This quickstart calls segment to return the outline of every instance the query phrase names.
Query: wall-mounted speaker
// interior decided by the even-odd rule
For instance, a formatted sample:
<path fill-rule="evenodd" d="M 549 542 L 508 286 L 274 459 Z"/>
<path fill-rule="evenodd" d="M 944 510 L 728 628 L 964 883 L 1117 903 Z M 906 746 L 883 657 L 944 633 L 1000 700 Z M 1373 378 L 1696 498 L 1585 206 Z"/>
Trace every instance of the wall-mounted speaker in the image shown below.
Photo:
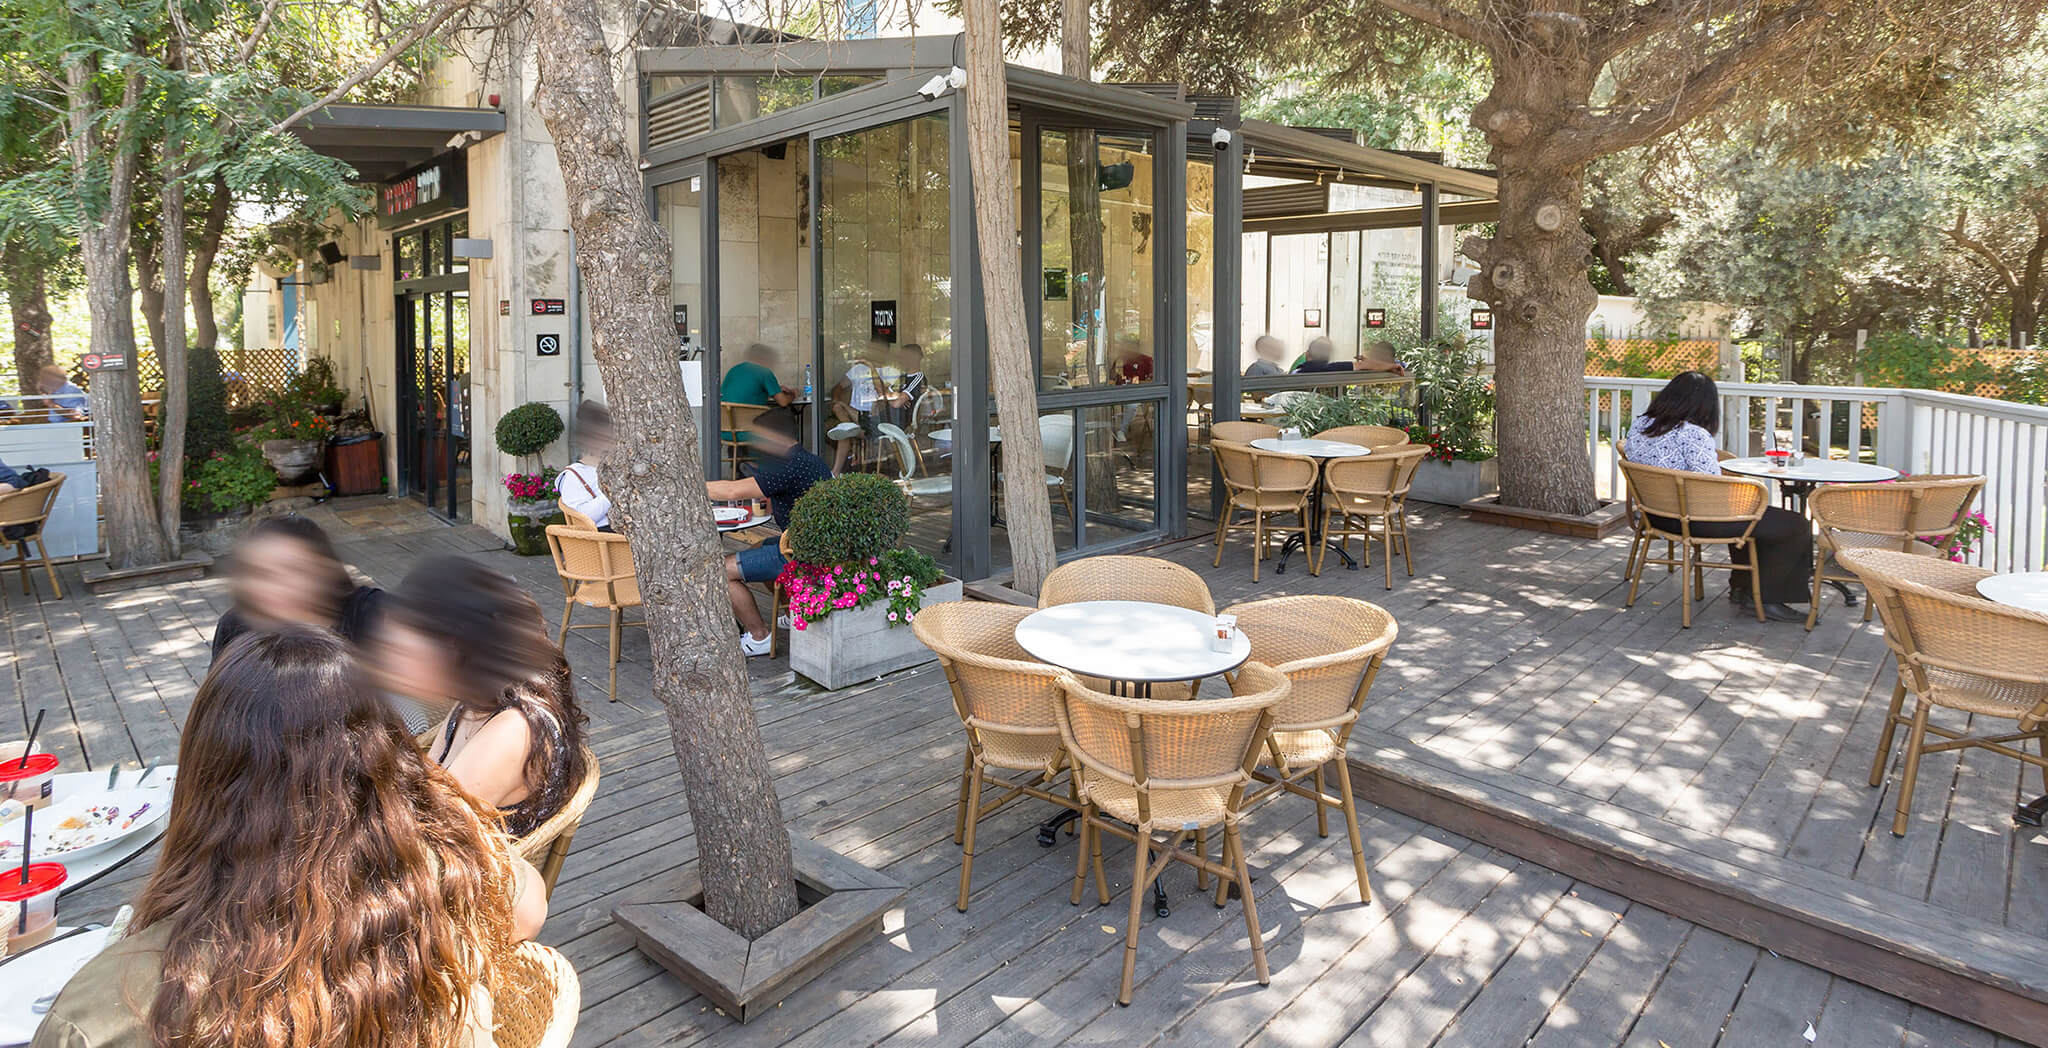
<path fill-rule="evenodd" d="M 318 250 L 322 261 L 329 266 L 338 265 L 347 257 L 336 242 L 330 241 L 321 244 Z"/>

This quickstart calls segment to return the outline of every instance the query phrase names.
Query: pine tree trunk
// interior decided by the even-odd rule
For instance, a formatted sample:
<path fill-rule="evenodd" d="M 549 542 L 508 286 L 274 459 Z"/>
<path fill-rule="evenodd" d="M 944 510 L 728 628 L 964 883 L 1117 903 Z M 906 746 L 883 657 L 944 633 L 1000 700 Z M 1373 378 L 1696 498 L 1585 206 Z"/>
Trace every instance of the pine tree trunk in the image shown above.
<path fill-rule="evenodd" d="M 1005 71 L 997 0 L 965 0 L 967 145 L 973 181 L 973 195 L 990 361 L 998 419 L 1002 427 L 1004 463 L 1002 487 L 1015 588 L 1034 594 L 1056 562 L 1049 498 L 1040 464 L 1043 455 L 1038 423 L 1035 356 L 1024 309 L 1020 255 L 1013 247 L 1020 228 L 1011 184 Z"/>
<path fill-rule="evenodd" d="M 193 325 L 189 344 L 195 348 L 218 349 L 219 323 L 210 279 L 222 241 L 232 198 L 224 181 L 217 179 L 213 186 L 199 240 L 193 247 L 189 291 L 193 314 Z"/>
<path fill-rule="evenodd" d="M 626 124 L 597 0 L 539 0 L 533 6 L 539 73 L 533 100 L 552 136 L 571 204 L 570 218 L 594 349 L 620 439 L 601 467 L 603 486 L 614 502 L 613 517 L 634 555 L 653 652 L 654 693 L 664 706 L 696 832 L 707 915 L 751 940 L 794 917 L 798 909 L 791 850 L 750 697 L 747 674 L 726 595 L 722 549 L 706 497 L 698 433 L 685 399 L 669 312 L 669 240 L 648 215 L 638 165 L 627 144 Z"/>
<path fill-rule="evenodd" d="M 42 367 L 55 362 L 46 270 L 41 260 L 32 258 L 29 252 L 10 242 L 0 256 L 0 269 L 4 269 L 4 286 L 9 305 L 14 344 L 13 352 L 15 371 L 22 392 L 33 389 L 34 377 Z"/>
<path fill-rule="evenodd" d="M 1475 111 L 1471 122 L 1488 135 L 1499 174 L 1500 216 L 1493 238 L 1469 237 L 1462 249 L 1480 267 L 1467 292 L 1492 306 L 1496 324 L 1496 428 L 1503 505 L 1574 515 L 1590 513 L 1597 505 L 1594 477 L 1586 449 L 1585 330 L 1598 298 L 1588 279 L 1587 259 L 1593 242 L 1580 220 L 1588 158 L 1576 159 L 1568 147 L 1570 102 L 1557 97 L 1561 87 L 1550 64 L 1527 58 L 1524 68 L 1497 59 L 1494 91 Z"/>
<path fill-rule="evenodd" d="M 152 499 L 134 357 L 133 290 L 129 280 L 130 242 L 136 144 L 117 120 L 109 142 L 105 139 L 88 61 L 79 57 L 66 66 L 66 93 L 71 173 L 83 183 L 106 153 L 109 172 L 105 202 L 100 214 L 84 216 L 79 229 L 80 254 L 85 272 L 91 324 L 90 346 L 94 353 L 122 355 L 128 366 L 118 370 L 102 370 L 93 377 L 89 392 L 109 568 L 117 570 L 158 564 L 170 559 Z M 142 88 L 142 74 L 134 71 L 127 78 L 121 112 L 131 113 Z"/>
<path fill-rule="evenodd" d="M 186 388 L 188 376 L 186 306 L 186 191 L 175 136 L 166 145 L 165 175 L 161 196 L 163 282 L 161 340 L 156 345 L 158 362 L 165 374 L 159 411 L 159 484 L 157 496 L 157 515 L 169 557 L 179 557 L 187 409 Z"/>

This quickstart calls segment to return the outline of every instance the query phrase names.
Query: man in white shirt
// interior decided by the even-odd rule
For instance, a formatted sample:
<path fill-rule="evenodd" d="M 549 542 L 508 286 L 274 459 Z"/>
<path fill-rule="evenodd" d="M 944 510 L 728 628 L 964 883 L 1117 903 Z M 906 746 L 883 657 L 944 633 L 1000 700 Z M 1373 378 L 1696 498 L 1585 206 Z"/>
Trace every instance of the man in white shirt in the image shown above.
<path fill-rule="evenodd" d="M 610 532 L 614 530 L 609 523 L 610 500 L 600 488 L 598 463 L 615 441 L 612 419 L 606 407 L 587 400 L 576 409 L 577 440 L 582 449 L 582 456 L 558 475 L 556 485 L 562 504 L 590 518 L 601 531 Z"/>

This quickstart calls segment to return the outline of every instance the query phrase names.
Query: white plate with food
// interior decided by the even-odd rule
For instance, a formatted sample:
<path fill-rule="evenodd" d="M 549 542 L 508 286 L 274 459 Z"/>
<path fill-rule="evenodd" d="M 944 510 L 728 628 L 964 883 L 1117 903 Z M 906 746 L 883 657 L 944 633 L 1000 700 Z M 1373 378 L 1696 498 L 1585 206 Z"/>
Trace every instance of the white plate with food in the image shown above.
<path fill-rule="evenodd" d="M 69 929 L 60 929 L 56 938 L 16 957 L 10 956 L 0 963 L 0 1045 L 25 1045 L 31 1041 L 47 1010 L 39 1012 L 35 1010 L 36 1003 L 57 993 L 95 956 L 105 949 L 109 932 L 107 928 L 97 928 L 68 936 Z"/>
<path fill-rule="evenodd" d="M 743 523 L 752 517 L 752 511 L 749 507 L 741 506 L 726 506 L 721 505 L 713 507 L 715 521 L 718 526 L 729 526 Z"/>
<path fill-rule="evenodd" d="M 35 812 L 33 823 L 33 861 L 59 861 L 97 849 L 147 829 L 170 812 L 171 790 L 156 788 L 130 788 L 61 797 L 54 803 Z M 29 820 L 17 819 L 0 826 L 0 867 L 21 861 L 23 831 Z"/>

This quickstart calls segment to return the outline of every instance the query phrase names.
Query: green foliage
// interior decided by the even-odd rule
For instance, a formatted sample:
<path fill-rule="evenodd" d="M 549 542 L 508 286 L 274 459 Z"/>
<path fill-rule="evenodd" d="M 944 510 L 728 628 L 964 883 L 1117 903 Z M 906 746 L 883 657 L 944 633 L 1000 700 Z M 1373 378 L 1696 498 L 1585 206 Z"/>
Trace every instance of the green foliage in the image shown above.
<path fill-rule="evenodd" d="M 204 460 L 233 447 L 233 436 L 227 413 L 227 390 L 223 380 L 219 355 L 213 347 L 193 347 L 188 358 L 187 396 L 188 408 L 185 451 L 188 459 L 196 461 Z"/>
<path fill-rule="evenodd" d="M 333 362 L 329 357 L 315 355 L 307 359 L 300 371 L 287 382 L 284 392 L 287 397 L 315 407 L 340 404 L 346 397 L 345 392 L 338 386 Z"/>
<path fill-rule="evenodd" d="M 255 446 L 242 443 L 203 457 L 189 456 L 185 472 L 185 489 L 180 500 L 187 513 L 228 513 L 265 502 L 276 487 L 276 475 Z M 157 482 L 158 462 L 156 454 L 152 451 L 149 462 L 152 485 Z"/>
<path fill-rule="evenodd" d="M 1456 330 L 1403 353 L 1401 358 L 1415 384 L 1418 409 L 1433 446 L 1450 451 L 1455 458 L 1477 460 L 1494 457 L 1496 450 L 1493 437 L 1495 398 L 1492 378 L 1481 371 L 1483 359 L 1479 343 Z"/>
<path fill-rule="evenodd" d="M 1310 435 L 1343 426 L 1388 424 L 1398 407 L 1393 400 L 1381 392 L 1360 387 L 1342 389 L 1335 396 L 1308 391 L 1289 398 L 1283 417 L 1285 424 Z"/>
<path fill-rule="evenodd" d="M 909 503 L 898 485 L 875 473 L 850 473 L 815 483 L 793 506 L 788 525 L 792 560 L 813 565 L 861 564 L 898 546 L 909 525 Z"/>
<path fill-rule="evenodd" d="M 280 393 L 263 402 L 264 419 L 246 432 L 248 438 L 255 441 L 274 440 L 324 440 L 332 428 L 330 419 L 316 412 L 312 403 L 288 393 Z"/>
<path fill-rule="evenodd" d="M 539 454 L 564 433 L 565 426 L 560 414 L 551 406 L 538 402 L 529 402 L 506 412 L 497 423 L 494 434 L 497 447 L 504 454 L 520 457 Z"/>

